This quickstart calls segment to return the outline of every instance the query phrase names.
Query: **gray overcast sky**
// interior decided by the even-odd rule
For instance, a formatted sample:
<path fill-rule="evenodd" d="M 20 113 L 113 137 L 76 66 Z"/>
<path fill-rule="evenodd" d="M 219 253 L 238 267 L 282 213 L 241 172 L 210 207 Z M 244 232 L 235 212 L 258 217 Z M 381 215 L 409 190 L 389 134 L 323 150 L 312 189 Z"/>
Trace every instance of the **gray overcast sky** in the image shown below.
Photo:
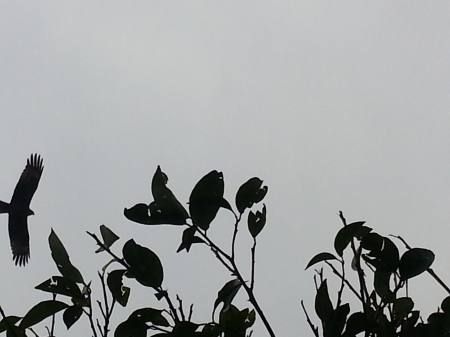
<path fill-rule="evenodd" d="M 332 240 L 340 225 L 338 211 L 343 210 L 349 221 L 364 220 L 382 234 L 401 234 L 413 245 L 432 248 L 437 255 L 435 270 L 448 281 L 448 249 L 450 185 L 450 87 L 450 4 L 446 1 L 373 2 L 349 1 L 75 1 L 70 2 L 50 1 L 28 2 L 6 1 L 0 2 L 0 199 L 9 199 L 28 155 L 36 151 L 44 156 L 45 171 L 32 205 L 37 215 L 30 219 L 31 259 L 27 268 L 13 267 L 6 230 L 7 216 L 0 217 L 4 230 L 0 237 L 2 281 L 0 304 L 8 314 L 21 315 L 36 302 L 50 297 L 32 288 L 56 272 L 46 241 L 53 227 L 87 279 L 94 278 L 94 292 L 99 290 L 95 272 L 109 260 L 104 254 L 93 256 L 94 244 L 84 231 L 96 231 L 102 223 L 112 228 L 122 239 L 117 248 L 131 237 L 153 249 L 161 257 L 166 273 L 165 285 L 173 296 L 178 292 L 186 303 L 195 302 L 195 320 L 207 321 L 218 289 L 230 278 L 205 248 L 197 246 L 188 254 L 175 254 L 182 234 L 180 228 L 139 226 L 124 219 L 122 209 L 150 199 L 149 183 L 158 164 L 170 176 L 169 186 L 183 203 L 187 201 L 193 185 L 213 168 L 225 172 L 226 196 L 231 202 L 238 186 L 252 176 L 261 177 L 270 189 L 265 201 L 268 209 L 268 224 L 260 236 L 257 269 L 256 293 L 278 336 L 311 335 L 299 305 L 302 298 L 313 312 L 313 271 L 303 271 L 308 260 L 317 252 L 332 250 Z M 419 309 L 434 310 L 446 294 L 425 275 L 410 283 L 412 293 L 431 285 L 432 290 L 415 301 Z M 130 308 L 117 308 L 116 321 L 127 317 L 134 305 L 161 307 L 150 292 L 133 285 Z M 222 211 L 211 234 L 225 245 L 231 232 L 232 216 Z M 86 319 L 67 332 L 61 325 L 59 335 L 72 336 L 88 335 Z M 243 266 L 247 265 L 249 242 L 243 229 L 240 239 Z M 254 335 L 266 335 L 258 322 Z M 247 303 L 241 293 L 240 306 Z"/>

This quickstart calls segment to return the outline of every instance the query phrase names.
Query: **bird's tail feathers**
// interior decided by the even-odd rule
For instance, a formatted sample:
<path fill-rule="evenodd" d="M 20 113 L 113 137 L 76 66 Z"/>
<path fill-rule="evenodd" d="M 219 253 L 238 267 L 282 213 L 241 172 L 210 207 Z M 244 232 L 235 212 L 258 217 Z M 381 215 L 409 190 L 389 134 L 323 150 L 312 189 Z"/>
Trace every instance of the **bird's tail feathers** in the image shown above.
<path fill-rule="evenodd" d="M 0 201 L 0 213 L 8 213 L 9 211 L 10 204 L 2 201 Z"/>

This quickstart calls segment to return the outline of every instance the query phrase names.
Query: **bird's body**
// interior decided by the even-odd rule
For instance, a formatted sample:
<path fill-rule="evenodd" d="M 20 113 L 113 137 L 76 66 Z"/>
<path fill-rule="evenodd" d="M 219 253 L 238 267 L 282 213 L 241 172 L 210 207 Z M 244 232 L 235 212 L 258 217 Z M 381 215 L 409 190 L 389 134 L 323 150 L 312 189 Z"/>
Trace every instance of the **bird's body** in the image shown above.
<path fill-rule="evenodd" d="M 34 215 L 34 213 L 30 208 L 30 202 L 38 186 L 43 170 L 43 160 L 39 155 L 34 154 L 27 160 L 27 164 L 21 175 L 9 204 L 0 200 L 0 213 L 8 213 L 9 217 L 8 222 L 8 228 L 13 258 L 16 265 L 23 266 L 27 263 L 30 255 L 29 244 L 29 237 L 27 219 L 29 215 Z"/>

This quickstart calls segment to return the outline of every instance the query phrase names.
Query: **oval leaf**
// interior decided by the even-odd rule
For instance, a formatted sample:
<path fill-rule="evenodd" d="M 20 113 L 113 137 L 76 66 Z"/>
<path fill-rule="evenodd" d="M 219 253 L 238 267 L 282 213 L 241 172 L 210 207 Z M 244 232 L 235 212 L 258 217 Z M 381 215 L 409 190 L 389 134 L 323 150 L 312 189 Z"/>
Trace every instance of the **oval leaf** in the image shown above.
<path fill-rule="evenodd" d="M 337 260 L 337 259 L 333 254 L 326 252 L 322 252 L 313 257 L 309 262 L 306 267 L 305 270 L 312 266 L 313 265 L 322 261 L 329 260 Z"/>
<path fill-rule="evenodd" d="M 50 301 L 43 301 L 39 303 L 29 310 L 28 312 L 22 320 L 19 326 L 20 329 L 25 329 L 30 327 L 36 324 L 58 312 L 68 307 L 68 305 L 62 302 L 58 301 L 48 300 Z"/>
<path fill-rule="evenodd" d="M 200 180 L 193 189 L 189 199 L 189 208 L 192 220 L 194 224 L 204 230 L 208 229 L 212 221 L 215 217 L 220 207 L 224 205 L 223 197 L 224 189 L 224 182 L 222 173 L 215 170 L 209 173 L 202 178 Z"/>
<path fill-rule="evenodd" d="M 129 316 L 128 320 L 145 322 L 146 323 L 151 323 L 158 326 L 164 326 L 166 327 L 170 325 L 168 321 L 162 315 L 163 310 L 161 310 L 150 308 L 143 308 L 136 310 Z"/>
<path fill-rule="evenodd" d="M 114 333 L 114 337 L 146 337 L 147 335 L 147 325 L 143 322 L 139 321 L 127 320 L 118 325 Z"/>
<path fill-rule="evenodd" d="M 236 200 L 235 200 L 238 211 L 242 214 L 246 208 L 252 208 L 253 204 L 262 201 L 268 191 L 268 187 L 266 186 L 261 187 L 263 182 L 262 180 L 256 177 L 253 177 L 246 182 L 240 186 L 236 195 Z"/>
<path fill-rule="evenodd" d="M 163 268 L 160 260 L 156 254 L 149 249 L 135 243 L 133 239 L 131 239 L 123 246 L 123 257 L 129 265 L 133 274 L 142 285 L 157 288 L 161 286 L 163 279 Z"/>
<path fill-rule="evenodd" d="M 414 248 L 405 252 L 400 260 L 399 266 L 399 270 L 400 274 L 402 280 L 406 280 L 416 276 L 422 273 L 428 269 L 432 264 L 434 260 L 435 256 L 433 252 L 427 249 L 419 248 Z"/>
<path fill-rule="evenodd" d="M 82 306 L 74 305 L 69 307 L 64 311 L 63 316 L 63 320 L 68 330 L 75 323 L 76 323 L 81 316 L 83 312 Z"/>
<path fill-rule="evenodd" d="M 408 316 L 408 315 L 412 310 L 414 306 L 414 303 L 412 299 L 408 297 L 404 297 L 400 298 L 397 298 L 394 302 L 393 311 L 394 309 L 394 316 L 396 321 L 400 321 L 404 318 Z"/>
<path fill-rule="evenodd" d="M 51 250 L 51 254 L 54 261 L 58 269 L 63 276 L 77 283 L 84 283 L 82 276 L 78 269 L 71 264 L 69 256 L 64 246 L 52 228 L 49 238 L 49 245 Z"/>
<path fill-rule="evenodd" d="M 343 252 L 348 245 L 354 237 L 358 237 L 361 230 L 365 222 L 360 221 L 362 222 L 358 222 L 352 223 L 340 229 L 335 238 L 334 245 L 336 251 L 338 255 L 342 257 L 343 253 Z"/>

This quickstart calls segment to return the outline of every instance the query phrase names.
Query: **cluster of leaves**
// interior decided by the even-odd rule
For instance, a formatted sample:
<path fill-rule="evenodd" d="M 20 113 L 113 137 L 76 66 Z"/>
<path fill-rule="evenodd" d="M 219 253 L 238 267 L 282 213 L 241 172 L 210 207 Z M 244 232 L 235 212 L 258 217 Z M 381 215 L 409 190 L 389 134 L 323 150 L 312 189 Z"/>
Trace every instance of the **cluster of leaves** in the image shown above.
<path fill-rule="evenodd" d="M 426 322 L 421 319 L 419 311 L 414 309 L 414 303 L 412 298 L 408 296 L 407 287 L 410 279 L 427 271 L 450 295 L 450 290 L 430 268 L 434 260 L 434 253 L 428 249 L 418 248 L 412 248 L 400 237 L 395 237 L 405 245 L 406 251 L 400 256 L 399 249 L 391 239 L 376 233 L 362 221 L 347 224 L 341 211 L 340 216 L 344 226 L 340 229 L 335 237 L 334 246 L 337 255 L 327 252 L 319 253 L 310 260 L 306 269 L 318 263 L 324 263 L 330 268 L 340 281 L 340 285 L 335 304 L 332 303 L 328 289 L 327 280 L 324 276 L 323 269 L 316 270 L 315 280 L 316 284 L 315 311 L 321 322 L 322 337 L 353 337 L 362 333 L 366 336 L 389 337 L 442 337 L 450 335 L 450 296 L 444 299 L 439 310 L 429 316 Z M 351 270 L 357 274 L 357 284 L 353 285 L 346 274 L 346 267 L 344 255 L 346 250 L 351 257 Z M 351 313 L 350 303 L 343 303 L 343 295 L 345 291 L 351 292 L 360 304 L 358 311 Z M 307 320 L 315 336 L 320 337 L 319 328 L 313 324 L 302 303 Z M 333 265 L 333 261 L 338 261 L 340 268 Z"/>
<path fill-rule="evenodd" d="M 247 221 L 249 233 L 253 239 L 251 254 L 252 259 L 249 285 L 237 265 L 235 259 L 235 244 L 239 226 L 243 213 L 255 204 L 261 202 L 268 191 L 259 178 L 252 178 L 242 185 L 237 192 L 235 200 L 237 213 L 224 197 L 223 173 L 213 171 L 204 176 L 194 187 L 189 199 L 189 214 L 167 186 L 168 176 L 158 167 L 151 182 L 151 190 L 154 200 L 149 204 L 141 203 L 124 210 L 125 217 L 134 222 L 147 225 L 169 224 L 185 227 L 177 253 L 185 250 L 189 252 L 193 244 L 203 244 L 211 250 L 223 266 L 228 269 L 232 277 L 219 291 L 213 306 L 211 321 L 204 323 L 196 323 L 192 321 L 193 305 L 186 314 L 181 298 L 177 294 L 175 302 L 167 290 L 163 289 L 164 271 L 159 257 L 150 248 L 140 245 L 130 238 L 122 247 L 121 254 L 114 253 L 111 246 L 120 238 L 103 224 L 100 228 L 101 240 L 95 234 L 87 232 L 96 242 L 99 248 L 96 252 L 105 252 L 112 258 L 98 274 L 102 288 L 101 300 L 96 301 L 101 314 L 100 320 L 95 318 L 91 282 L 86 282 L 80 271 L 73 265 L 63 244 L 53 230 L 49 237 L 51 253 L 60 275 L 53 276 L 40 284 L 35 288 L 52 294 L 52 299 L 38 303 L 22 317 L 14 316 L 6 316 L 0 307 L 3 319 L 0 323 L 0 332 L 6 332 L 7 336 L 25 336 L 28 330 L 38 337 L 33 328 L 47 318 L 51 318 L 50 327 L 46 327 L 49 336 L 54 336 L 55 316 L 58 312 L 62 312 L 62 320 L 68 329 L 84 315 L 88 319 L 93 336 L 105 337 L 109 335 L 111 317 L 116 304 L 126 308 L 132 289 L 124 284 L 125 278 L 134 280 L 140 285 L 152 290 L 157 300 L 165 302 L 166 308 L 161 309 L 147 307 L 134 310 L 125 321 L 117 325 L 114 330 L 114 337 L 144 337 L 149 335 L 160 337 L 242 337 L 249 336 L 258 313 L 270 336 L 275 336 L 254 295 L 254 279 L 256 238 L 265 226 L 266 218 L 266 206 L 260 211 L 249 211 Z M 227 253 L 208 236 L 208 230 L 221 207 L 233 213 L 235 219 L 233 236 L 231 240 L 231 254 Z M 253 308 L 238 309 L 232 302 L 241 289 L 244 289 Z M 219 315 L 215 315 L 216 310 L 220 307 Z"/>

